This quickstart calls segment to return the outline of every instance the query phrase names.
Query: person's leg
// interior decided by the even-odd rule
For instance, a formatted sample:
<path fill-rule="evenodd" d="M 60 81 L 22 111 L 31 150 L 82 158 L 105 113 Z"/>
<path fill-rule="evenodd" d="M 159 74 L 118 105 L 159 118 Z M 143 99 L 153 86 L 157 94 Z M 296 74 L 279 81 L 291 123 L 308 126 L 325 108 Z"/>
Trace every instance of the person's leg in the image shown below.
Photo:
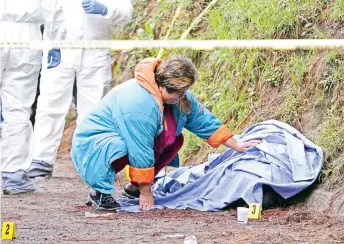
<path fill-rule="evenodd" d="M 29 178 L 26 172 L 30 166 L 32 160 L 33 144 L 33 132 L 32 125 L 29 119 L 30 117 L 31 105 L 33 104 L 36 92 L 38 80 L 38 74 L 41 66 L 42 52 L 33 50 L 12 50 L 8 52 L 1 50 L 1 60 L 7 56 L 7 63 L 1 78 L 1 95 L 3 110 L 2 112 L 4 120 L 2 125 L 1 156 L 1 167 L 3 182 L 2 186 L 5 194 L 15 194 L 34 190 L 34 187 Z"/>
<path fill-rule="evenodd" d="M 0 69 L 0 91 L 2 86 L 3 80 L 3 75 L 6 65 L 7 67 L 7 63 L 9 52 L 9 50 L 5 49 L 0 49 Z M 0 96 L 0 131 L 0 140 L 2 137 L 2 125 L 3 121 L 2 108 L 2 104 L 1 93 Z"/>
<path fill-rule="evenodd" d="M 73 88 L 73 99 L 74 103 L 72 104 L 73 106 L 73 108 L 76 112 L 77 110 L 77 87 L 76 76 L 74 81 Z"/>
<path fill-rule="evenodd" d="M 118 159 L 113 162 L 112 163 L 112 167 L 115 171 L 116 174 L 124 169 L 127 164 L 128 166 L 129 162 L 128 155 L 126 155 Z"/>
<path fill-rule="evenodd" d="M 31 107 L 30 121 L 31 121 L 33 127 L 35 124 L 35 119 L 37 107 L 37 103 L 38 97 L 40 93 L 39 91 L 40 79 L 41 75 L 39 73 L 38 82 L 37 89 L 35 99 L 33 105 Z"/>
<path fill-rule="evenodd" d="M 73 143 L 73 147 L 71 155 L 76 169 L 78 173 L 81 177 L 95 192 L 95 194 L 89 193 L 89 199 L 90 201 L 85 204 L 89 205 L 95 204 L 99 209 L 112 210 L 116 210 L 120 208 L 120 206 L 112 196 L 114 192 L 115 170 L 119 170 L 118 165 L 122 164 L 126 166 L 125 157 L 121 158 L 120 162 L 117 161 L 117 167 L 114 167 L 114 162 L 109 166 L 105 159 L 92 159 L 92 156 L 88 156 L 88 160 L 85 161 L 84 155 L 90 155 L 93 153 L 88 153 L 81 149 L 84 152 L 80 153 L 75 153 L 76 148 L 78 148 L 77 143 Z"/>
<path fill-rule="evenodd" d="M 166 166 L 176 157 L 183 144 L 184 140 L 183 134 L 178 135 L 173 143 L 173 144 L 167 147 L 159 158 L 154 167 L 155 167 L 155 176 Z"/>
<path fill-rule="evenodd" d="M 106 64 L 105 66 L 93 67 L 82 67 L 77 73 L 77 108 L 78 116 L 77 123 L 82 120 L 84 116 L 86 116 L 88 112 L 90 112 L 101 99 L 103 96 L 104 86 L 111 75 L 111 69 Z"/>
<path fill-rule="evenodd" d="M 174 142 L 174 143 L 167 147 L 165 149 L 162 154 L 157 161 L 154 166 L 155 170 L 155 176 L 166 166 L 176 157 L 183 144 L 184 140 L 183 134 L 178 135 L 176 138 Z M 139 189 L 137 185 L 132 183 L 129 183 L 124 189 L 122 193 L 125 197 L 126 196 L 130 198 L 138 198 L 140 194 Z"/>
<path fill-rule="evenodd" d="M 63 133 L 65 122 L 65 118 L 71 106 L 73 83 L 75 76 L 75 71 L 69 64 L 61 63 L 60 65 L 54 68 L 50 69 L 43 68 L 41 72 L 40 91 L 40 95 L 38 99 L 34 131 L 34 148 L 33 161 L 29 171 L 30 177 L 45 176 L 50 176 L 53 170 L 53 166 L 56 160 L 56 157 Z"/>
<path fill-rule="evenodd" d="M 2 111 L 2 101 L 0 96 L 0 141 L 2 137 L 2 124 L 3 120 Z"/>

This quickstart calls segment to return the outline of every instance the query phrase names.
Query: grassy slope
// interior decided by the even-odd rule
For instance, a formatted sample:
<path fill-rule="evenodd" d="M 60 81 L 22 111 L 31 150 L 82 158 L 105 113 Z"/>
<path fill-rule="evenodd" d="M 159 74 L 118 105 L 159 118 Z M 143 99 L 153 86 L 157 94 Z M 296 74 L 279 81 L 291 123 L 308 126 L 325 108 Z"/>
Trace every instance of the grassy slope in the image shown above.
<path fill-rule="evenodd" d="M 199 70 L 199 82 L 191 89 L 203 103 L 236 133 L 240 133 L 251 124 L 269 119 L 277 119 L 295 126 L 309 138 L 325 149 L 327 158 L 323 173 L 326 184 L 330 187 L 343 182 L 344 166 L 344 127 L 343 123 L 344 103 L 344 57 L 339 50 L 317 50 L 271 51 L 218 49 L 209 51 L 190 50 L 165 50 L 163 57 L 167 57 L 171 54 L 184 54 L 193 59 Z M 344 1 L 312 0 L 219 0 L 217 4 L 204 16 L 202 20 L 192 31 L 187 38 L 191 39 L 274 39 L 293 38 L 297 39 L 310 38 L 314 39 L 325 38 L 343 38 Z M 136 1 L 135 8 L 136 16 L 131 24 L 118 31 L 114 38 L 141 39 L 163 39 L 170 24 L 177 7 L 182 5 L 182 10 L 168 39 L 178 39 L 192 21 L 207 5 L 211 1 L 185 1 L 179 2 L 162 0 L 158 1 Z M 203 161 L 206 154 L 214 150 L 192 134 L 185 132 L 186 139 L 182 154 L 183 161 L 198 163 Z M 143 57 L 157 55 L 158 50 L 136 50 L 129 62 L 130 68 Z M 121 71 L 117 68 L 116 75 Z"/>

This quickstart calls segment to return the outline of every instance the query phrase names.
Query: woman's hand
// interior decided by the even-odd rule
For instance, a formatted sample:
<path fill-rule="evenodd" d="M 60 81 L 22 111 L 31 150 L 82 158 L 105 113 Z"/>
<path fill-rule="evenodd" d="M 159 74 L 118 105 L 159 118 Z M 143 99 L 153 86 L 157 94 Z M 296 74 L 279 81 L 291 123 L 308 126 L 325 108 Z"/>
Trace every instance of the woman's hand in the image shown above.
<path fill-rule="evenodd" d="M 226 142 L 222 143 L 226 146 L 231 148 L 236 151 L 241 152 L 245 151 L 246 150 L 252 146 L 259 144 L 263 141 L 259 140 L 253 140 L 245 142 L 238 142 L 232 137 L 233 138 L 229 138 Z"/>
<path fill-rule="evenodd" d="M 139 202 L 140 208 L 141 210 L 146 211 L 150 209 L 150 208 L 154 206 L 154 199 L 151 190 L 151 184 L 139 184 L 140 194 Z"/>
<path fill-rule="evenodd" d="M 261 143 L 263 141 L 257 140 L 250 140 L 252 141 L 242 142 L 237 142 L 237 143 L 233 149 L 239 152 L 242 152 L 246 150 L 252 146 L 256 145 Z"/>

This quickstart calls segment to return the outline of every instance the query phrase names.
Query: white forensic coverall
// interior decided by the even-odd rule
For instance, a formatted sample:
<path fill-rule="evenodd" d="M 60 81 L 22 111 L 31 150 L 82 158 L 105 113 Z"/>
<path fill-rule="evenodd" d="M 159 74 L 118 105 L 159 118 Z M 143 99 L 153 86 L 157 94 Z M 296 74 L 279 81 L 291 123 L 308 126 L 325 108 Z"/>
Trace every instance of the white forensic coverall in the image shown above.
<path fill-rule="evenodd" d="M 34 173 L 34 169 L 44 170 L 51 174 L 62 136 L 65 123 L 65 118 L 70 108 L 72 100 L 73 83 L 75 78 L 77 83 L 77 110 L 78 116 L 77 123 L 96 105 L 103 95 L 104 86 L 112 81 L 110 50 L 105 49 L 101 50 L 79 49 L 70 50 L 63 49 L 61 52 L 61 62 L 59 66 L 53 69 L 47 69 L 43 67 L 41 72 L 40 93 L 38 100 L 35 122 L 34 137 L 34 151 L 32 168 L 30 170 L 30 177 L 39 176 Z M 98 0 L 107 7 L 107 14 L 103 16 L 99 14 L 89 14 L 85 12 L 82 6 L 82 0 L 67 0 L 63 6 L 63 10 L 66 21 L 66 40 L 112 40 L 113 25 L 123 25 L 129 22 L 132 17 L 133 8 L 130 0 Z M 43 53 L 43 61 L 46 57 L 46 53 Z"/>
<path fill-rule="evenodd" d="M 0 143 L 1 153 L 1 172 L 11 172 L 24 171 L 28 170 L 32 162 L 33 142 L 33 130 L 31 122 L 29 120 L 31 110 L 29 109 L 33 103 L 35 98 L 39 72 L 41 67 L 42 55 L 42 51 L 38 50 L 24 49 L 1 49 L 0 76 L 0 91 L 2 103 L 2 115 L 4 120 L 1 125 L 2 129 L 2 139 Z M 62 12 L 57 0 L 0 0 L 0 40 L 10 42 L 42 40 L 42 35 L 40 31 L 40 25 L 44 24 L 50 39 L 61 39 L 64 32 Z M 43 64 L 47 65 L 46 60 Z"/>

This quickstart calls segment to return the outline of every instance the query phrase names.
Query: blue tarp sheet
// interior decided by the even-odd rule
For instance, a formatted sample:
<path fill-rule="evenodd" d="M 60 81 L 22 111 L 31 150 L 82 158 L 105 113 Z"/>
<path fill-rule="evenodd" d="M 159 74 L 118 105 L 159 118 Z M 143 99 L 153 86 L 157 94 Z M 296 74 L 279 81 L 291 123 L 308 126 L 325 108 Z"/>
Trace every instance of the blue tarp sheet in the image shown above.
<path fill-rule="evenodd" d="M 254 146 L 242 153 L 229 149 L 214 160 L 200 165 L 179 168 L 159 179 L 152 188 L 155 199 L 155 209 L 169 208 L 174 209 L 194 209 L 202 211 L 219 211 L 233 202 L 241 198 L 247 203 L 257 202 L 262 204 L 263 195 L 262 184 L 270 185 L 279 195 L 286 199 L 291 197 L 308 187 L 315 181 L 323 166 L 323 152 L 321 148 L 309 140 L 294 128 L 287 124 L 274 120 L 270 120 L 250 126 L 241 135 L 236 137 L 237 140 L 244 141 L 259 139 L 263 141 L 261 144 Z M 121 212 L 138 212 L 138 199 L 131 200 L 121 197 L 118 201 L 121 205 Z"/>

